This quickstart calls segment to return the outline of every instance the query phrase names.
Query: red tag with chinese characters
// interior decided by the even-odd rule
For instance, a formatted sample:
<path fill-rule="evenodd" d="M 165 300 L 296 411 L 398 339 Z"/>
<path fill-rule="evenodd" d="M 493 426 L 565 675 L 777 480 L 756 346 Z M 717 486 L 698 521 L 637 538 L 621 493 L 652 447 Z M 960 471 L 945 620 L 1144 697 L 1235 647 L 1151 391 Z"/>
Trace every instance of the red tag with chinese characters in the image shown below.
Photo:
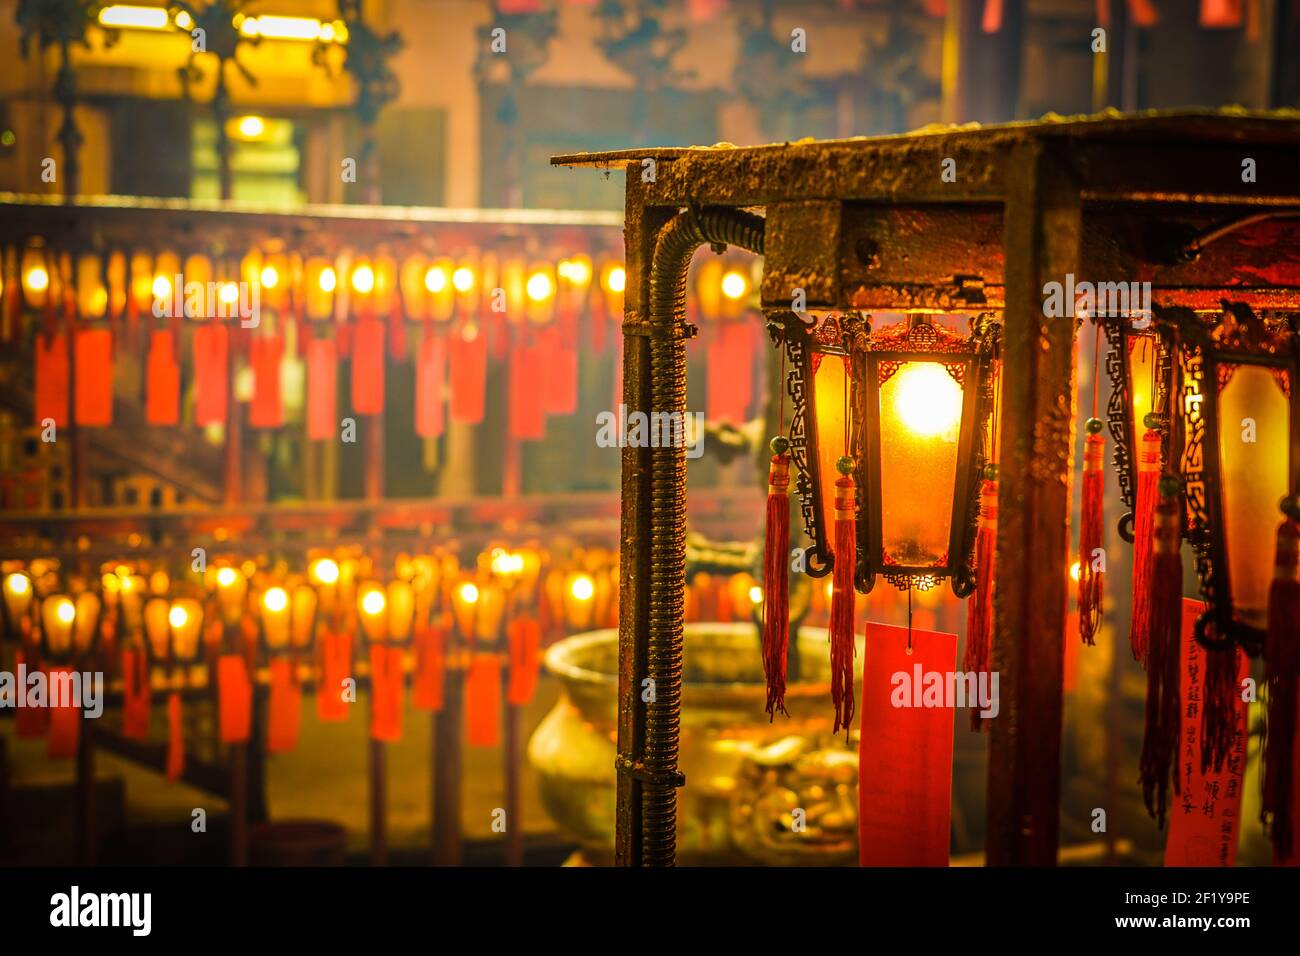
<path fill-rule="evenodd" d="M 255 428 L 276 428 L 283 424 L 283 415 L 281 391 L 281 362 L 284 351 L 284 341 L 281 335 L 258 336 L 251 340 L 249 360 L 253 375 L 254 389 L 249 409 L 249 424 Z"/>
<path fill-rule="evenodd" d="M 55 700 L 56 687 L 66 688 L 66 692 L 70 697 L 72 685 L 69 677 L 74 673 L 70 667 L 56 667 L 48 672 L 47 692 L 50 696 L 47 702 L 50 714 L 49 731 L 47 739 L 47 757 L 54 759 L 63 759 L 75 756 L 78 748 L 82 712 L 77 700 Z"/>
<path fill-rule="evenodd" d="M 195 378 L 195 423 L 200 426 L 225 423 L 227 418 L 230 379 L 228 350 L 229 342 L 228 328 L 220 322 L 213 320 L 195 327 L 193 335 L 193 347 Z"/>
<path fill-rule="evenodd" d="M 463 327 L 452 332 L 448 343 L 449 357 L 450 404 L 449 411 L 451 421 L 461 424 L 477 424 L 482 421 L 484 412 L 486 381 L 486 346 L 485 337 L 481 329 L 477 329 L 472 339 L 465 338 L 466 329 Z"/>
<path fill-rule="evenodd" d="M 171 329 L 156 329 L 151 332 L 149 349 L 146 364 L 146 420 L 149 425 L 171 426 L 179 423 L 179 412 L 180 368 L 176 360 L 175 342 Z"/>
<path fill-rule="evenodd" d="M 352 356 L 351 395 L 352 410 L 358 414 L 370 415 L 383 413 L 384 407 L 385 369 L 384 340 L 385 332 L 383 323 L 376 319 L 363 319 L 357 322 L 354 332 Z"/>
<path fill-rule="evenodd" d="M 106 427 L 112 424 L 113 398 L 113 338 L 109 329 L 82 329 L 76 332 L 74 340 L 75 374 L 74 417 L 78 425 L 93 427 Z"/>
<path fill-rule="evenodd" d="M 947 866 L 949 862 L 953 745 L 955 675 L 957 644 L 956 635 L 913 629 L 909 654 L 907 628 L 868 622 L 860 706 L 859 793 L 860 866 Z"/>
<path fill-rule="evenodd" d="M 370 647 L 371 716 L 370 735 L 373 740 L 391 742 L 400 740 L 402 732 L 403 678 L 401 649 L 373 643 Z"/>
<path fill-rule="evenodd" d="M 219 738 L 222 743 L 243 743 L 249 741 L 251 729 L 252 689 L 244 656 L 237 654 L 225 654 L 218 659 L 218 702 Z"/>
<path fill-rule="evenodd" d="M 69 421 L 69 383 L 70 365 L 67 335 L 59 332 L 52 335 L 37 333 L 35 340 L 35 393 L 34 400 L 36 424 L 42 426 L 46 419 L 53 420 L 56 426 L 66 426 Z"/>
<path fill-rule="evenodd" d="M 336 436 L 339 425 L 337 414 L 337 358 L 334 339 L 318 338 L 310 341 L 307 351 L 307 430 L 309 440 L 330 440 Z"/>
<path fill-rule="evenodd" d="M 502 709 L 501 660 L 495 653 L 475 654 L 466 677 L 465 700 L 468 745 L 476 747 L 498 747 L 501 739 L 501 713 Z"/>
<path fill-rule="evenodd" d="M 141 648 L 127 648 L 122 651 L 123 697 L 123 735 L 132 740 L 146 740 L 149 734 L 151 695 L 149 665 L 145 651 Z"/>
<path fill-rule="evenodd" d="M 294 678 L 292 661 L 286 657 L 280 656 L 272 659 L 270 663 L 270 682 L 269 715 L 267 731 L 267 749 L 269 753 L 279 753 L 291 751 L 298 742 L 301 713 L 301 689 Z"/>
<path fill-rule="evenodd" d="M 445 674 L 444 630 L 437 625 L 420 629 L 416 636 L 417 663 L 413 684 L 413 705 L 418 709 L 431 712 L 441 711 L 443 705 Z"/>
<path fill-rule="evenodd" d="M 510 621 L 507 632 L 509 642 L 510 660 L 509 680 L 507 690 L 507 702 L 515 706 L 523 706 L 531 700 L 537 684 L 541 661 L 541 629 L 537 619 L 530 617 L 518 617 Z"/>
<path fill-rule="evenodd" d="M 1193 637 L 1195 621 L 1205 607 L 1199 600 L 1183 599 L 1180 648 L 1182 663 L 1179 686 L 1181 716 L 1177 760 L 1174 768 L 1180 793 L 1172 800 L 1164 866 L 1172 867 L 1233 866 L 1236 857 L 1246 759 L 1247 727 L 1247 706 L 1239 693 L 1234 695 L 1233 742 L 1221 772 L 1201 772 L 1201 709 L 1204 704 L 1205 652 Z M 1237 687 L 1249 674 L 1249 664 L 1244 654 L 1237 650 L 1238 670 Z"/>
<path fill-rule="evenodd" d="M 427 326 L 417 356 L 415 389 L 416 395 L 415 426 L 417 434 L 423 438 L 435 438 L 442 435 L 445 423 L 444 406 L 444 391 L 447 359 L 446 340 L 442 335 Z"/>

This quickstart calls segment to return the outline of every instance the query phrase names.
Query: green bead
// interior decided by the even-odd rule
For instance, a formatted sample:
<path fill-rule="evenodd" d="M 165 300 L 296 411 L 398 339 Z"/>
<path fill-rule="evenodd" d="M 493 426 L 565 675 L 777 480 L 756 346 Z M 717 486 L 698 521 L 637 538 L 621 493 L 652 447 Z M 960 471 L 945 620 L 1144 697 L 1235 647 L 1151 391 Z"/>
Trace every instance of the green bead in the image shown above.
<path fill-rule="evenodd" d="M 842 475 L 847 475 L 851 474 L 854 468 L 854 461 L 852 457 L 845 455 L 837 459 L 836 464 L 836 470 Z"/>
<path fill-rule="evenodd" d="M 1163 497 L 1171 497 L 1176 495 L 1180 492 L 1182 485 L 1182 480 L 1178 475 L 1166 473 L 1161 476 L 1158 483 L 1158 492 Z"/>
<path fill-rule="evenodd" d="M 1086 420 L 1085 429 L 1089 435 L 1097 435 L 1101 433 L 1104 427 L 1103 421 L 1094 417 Z"/>
<path fill-rule="evenodd" d="M 786 436 L 778 435 L 771 439 L 770 444 L 770 448 L 775 455 L 783 455 L 789 450 L 790 442 Z"/>
<path fill-rule="evenodd" d="M 1143 422 L 1144 427 L 1149 430 L 1157 430 L 1161 428 L 1163 424 L 1162 417 L 1157 413 L 1153 412 L 1149 412 L 1144 415 Z"/>
<path fill-rule="evenodd" d="M 994 462 L 990 462 L 985 465 L 983 472 L 983 478 L 988 481 L 997 481 L 999 477 L 999 465 Z"/>

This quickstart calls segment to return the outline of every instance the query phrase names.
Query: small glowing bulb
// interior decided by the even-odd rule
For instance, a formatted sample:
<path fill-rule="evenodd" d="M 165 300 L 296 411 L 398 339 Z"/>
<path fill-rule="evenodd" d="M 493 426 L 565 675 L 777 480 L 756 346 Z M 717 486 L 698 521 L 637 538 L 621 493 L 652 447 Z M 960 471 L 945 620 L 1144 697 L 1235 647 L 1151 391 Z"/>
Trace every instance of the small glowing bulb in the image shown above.
<path fill-rule="evenodd" d="M 274 266 L 268 265 L 262 269 L 260 276 L 260 282 L 262 287 L 267 288 L 275 288 L 278 283 L 278 273 Z"/>
<path fill-rule="evenodd" d="M 553 282 L 547 273 L 539 271 L 532 274 L 529 278 L 526 285 L 526 292 L 530 300 L 534 302 L 542 302 L 551 296 L 553 289 Z"/>
<path fill-rule="evenodd" d="M 244 137 L 250 139 L 256 138 L 262 136 L 265 131 L 265 122 L 260 116 L 252 115 L 242 117 L 239 121 L 238 126 L 240 134 Z"/>
<path fill-rule="evenodd" d="M 386 602 L 383 592 L 377 589 L 366 592 L 362 600 L 362 610 L 367 614 L 373 616 L 381 614 L 384 610 Z"/>
<path fill-rule="evenodd" d="M 428 269 L 425 276 L 424 281 L 425 287 L 431 293 L 440 293 L 446 289 L 448 282 L 446 270 L 441 267 L 435 266 Z"/>
<path fill-rule="evenodd" d="M 266 610 L 272 613 L 278 613 L 283 612 L 288 605 L 288 597 L 286 591 L 281 587 L 276 586 L 271 588 L 266 591 L 263 597 L 263 605 Z"/>
<path fill-rule="evenodd" d="M 318 279 L 318 283 L 321 290 L 328 293 L 335 290 L 337 283 L 337 277 L 335 271 L 332 267 L 326 266 L 321 272 Z"/>
<path fill-rule="evenodd" d="M 239 289 L 235 282 L 228 282 L 221 285 L 219 294 L 221 301 L 227 304 L 232 304 L 238 301 L 239 297 Z"/>
<path fill-rule="evenodd" d="M 174 604 L 170 609 L 168 617 L 171 627 L 175 629 L 179 629 L 184 627 L 188 621 L 188 614 L 185 608 L 178 604 Z"/>
<path fill-rule="evenodd" d="M 945 368 L 937 362 L 914 362 L 906 365 L 899 371 L 896 388 L 895 409 L 905 425 L 914 433 L 923 437 L 947 436 L 954 441 L 962 410 L 962 390 Z"/>
<path fill-rule="evenodd" d="M 454 271 L 452 277 L 452 282 L 453 286 L 457 292 L 464 293 L 473 288 L 474 282 L 474 272 L 467 266 L 461 266 Z"/>
<path fill-rule="evenodd" d="M 175 17 L 175 23 L 178 28 L 184 31 L 190 31 L 193 21 L 189 13 L 180 10 Z"/>
<path fill-rule="evenodd" d="M 610 270 L 607 281 L 608 290 L 612 292 L 619 293 L 624 292 L 626 283 L 626 273 L 624 267 L 618 266 Z"/>
<path fill-rule="evenodd" d="M 67 600 L 61 600 L 56 608 L 55 613 L 59 621 L 65 624 L 71 624 L 75 617 L 75 609 L 71 601 Z"/>
<path fill-rule="evenodd" d="M 1073 581 L 1077 582 L 1080 580 L 1081 572 L 1081 565 L 1079 561 L 1076 561 L 1071 564 L 1070 575 Z"/>
<path fill-rule="evenodd" d="M 172 288 L 171 282 L 166 276 L 158 275 L 153 279 L 151 291 L 155 299 L 166 299 L 170 297 Z"/>
<path fill-rule="evenodd" d="M 31 587 L 31 583 L 27 575 L 14 573 L 8 576 L 6 583 L 8 589 L 12 594 L 19 595 L 23 595 L 29 592 Z"/>
<path fill-rule="evenodd" d="M 594 595 L 594 583 L 591 577 L 587 575 L 580 575 L 573 580 L 570 586 L 570 592 L 574 598 L 580 601 L 586 601 L 591 600 Z"/>
<path fill-rule="evenodd" d="M 34 292 L 41 292 L 46 290 L 49 285 L 49 276 L 46 270 L 40 266 L 35 266 L 28 271 L 26 278 L 26 283 L 29 289 Z"/>
<path fill-rule="evenodd" d="M 461 602 L 465 604 L 476 604 L 479 598 L 479 590 L 475 584 L 471 582 L 466 582 L 461 584 L 458 590 L 458 595 Z"/>
<path fill-rule="evenodd" d="M 581 257 L 561 262 L 559 274 L 572 284 L 580 287 L 590 281 L 591 269 L 589 262 Z"/>
<path fill-rule="evenodd" d="M 217 572 L 217 581 L 220 586 L 227 588 L 235 584 L 237 571 L 230 567 L 222 567 Z"/>
<path fill-rule="evenodd" d="M 326 558 L 315 562 L 312 569 L 313 575 L 319 584 L 331 585 L 337 582 L 339 575 L 339 569 L 337 564 L 334 560 Z"/>
<path fill-rule="evenodd" d="M 736 271 L 730 271 L 724 275 L 721 285 L 722 292 L 728 299 L 737 300 L 744 296 L 748 288 L 748 284 L 744 276 Z"/>
<path fill-rule="evenodd" d="M 351 283 L 353 290 L 361 294 L 368 294 L 374 289 L 375 279 L 373 269 L 367 265 L 359 265 L 353 272 L 351 278 Z"/>
<path fill-rule="evenodd" d="M 761 604 L 763 601 L 763 591 L 761 587 L 756 585 L 750 587 L 748 594 L 752 604 L 757 605 Z"/>

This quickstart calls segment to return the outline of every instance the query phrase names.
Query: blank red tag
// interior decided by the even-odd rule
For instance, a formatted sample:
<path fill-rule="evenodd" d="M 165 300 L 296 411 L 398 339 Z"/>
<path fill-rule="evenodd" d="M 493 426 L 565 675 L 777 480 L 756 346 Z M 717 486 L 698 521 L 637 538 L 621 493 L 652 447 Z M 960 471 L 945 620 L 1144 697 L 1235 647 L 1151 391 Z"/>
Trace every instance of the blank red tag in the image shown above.
<path fill-rule="evenodd" d="M 258 336 L 251 340 L 249 358 L 254 380 L 254 388 L 249 410 L 249 424 L 256 428 L 276 428 L 283 424 L 283 416 L 281 392 L 281 362 L 284 350 L 284 341 L 281 335 Z"/>
<path fill-rule="evenodd" d="M 225 654 L 218 659 L 218 702 L 219 738 L 222 743 L 242 743 L 249 741 L 251 728 L 252 690 L 244 657 L 238 654 Z"/>
<path fill-rule="evenodd" d="M 228 348 L 229 338 L 226 326 L 214 320 L 194 327 L 193 346 L 195 377 L 195 423 L 200 426 L 225 423 L 227 418 L 230 377 Z"/>
<path fill-rule="evenodd" d="M 1201 0 L 1200 5 L 1199 24 L 1205 28 L 1230 28 L 1239 26 L 1242 22 L 1243 8 L 1243 0 Z"/>
<path fill-rule="evenodd" d="M 1247 724 L 1247 706 L 1239 694 L 1234 695 L 1234 719 L 1233 742 L 1222 771 L 1201 773 L 1201 711 L 1204 701 L 1205 653 L 1193 637 L 1195 621 L 1205 607 L 1201 601 L 1184 598 L 1182 607 L 1180 688 L 1181 714 L 1178 755 L 1174 771 L 1177 775 L 1180 793 L 1172 800 L 1164 866 L 1232 866 L 1236 858 L 1246 760 Z M 1238 688 L 1249 673 L 1248 659 L 1238 651 Z"/>
<path fill-rule="evenodd" d="M 51 696 L 47 701 L 50 713 L 49 733 L 47 739 L 47 757 L 55 759 L 63 759 L 75 756 L 78 748 L 82 713 L 78 700 L 56 700 Z M 72 675 L 72 668 L 60 667 L 49 670 L 48 694 L 53 695 L 56 685 L 68 688 L 69 695 L 72 686 L 67 677 L 61 676 L 56 679 L 56 675 Z"/>
<path fill-rule="evenodd" d="M 511 362 L 509 381 L 509 430 L 511 437 L 523 440 L 536 440 L 545 437 L 545 418 L 544 397 L 542 393 L 543 379 L 541 371 L 545 356 L 543 350 L 533 345 L 515 343 L 510 352 Z"/>
<path fill-rule="evenodd" d="M 348 702 L 344 700 L 344 681 L 351 677 L 351 640 L 348 634 L 326 630 L 321 633 L 320 651 L 321 675 L 316 694 L 317 716 L 323 722 L 334 722 L 344 720 L 347 715 Z"/>
<path fill-rule="evenodd" d="M 383 413 L 384 405 L 385 369 L 384 342 L 385 332 L 383 323 L 376 319 L 362 319 L 355 325 L 352 354 L 351 400 L 353 412 L 367 415 Z"/>
<path fill-rule="evenodd" d="M 113 339 L 109 329 L 80 329 L 75 335 L 75 383 L 74 416 L 77 424 L 92 427 L 104 427 L 112 424 Z"/>
<path fill-rule="evenodd" d="M 185 762 L 182 701 L 179 693 L 173 691 L 169 696 L 167 708 L 169 731 L 168 746 L 166 756 L 166 778 L 175 782 L 183 776 Z"/>
<path fill-rule="evenodd" d="M 277 657 L 270 661 L 270 682 L 269 715 L 267 730 L 267 750 L 271 753 L 281 753 L 291 751 L 298 742 L 301 712 L 301 691 L 293 675 L 292 662 L 286 657 Z"/>
<path fill-rule="evenodd" d="M 335 343 L 332 339 L 319 338 L 311 340 L 307 350 L 307 430 L 309 440 L 329 440 L 336 436 L 339 425 L 337 414 L 337 359 Z"/>
<path fill-rule="evenodd" d="M 58 427 L 69 423 L 69 377 L 70 367 L 67 335 L 59 332 L 49 336 L 38 332 L 35 342 L 35 418 L 38 425 L 51 418 Z"/>
<path fill-rule="evenodd" d="M 477 654 L 473 658 L 466 677 L 466 688 L 465 701 L 468 745 L 476 747 L 499 747 L 501 737 L 502 688 L 501 683 L 501 660 L 496 654 Z"/>
<path fill-rule="evenodd" d="M 480 328 L 472 339 L 466 340 L 463 328 L 452 332 L 448 346 L 450 360 L 449 365 L 450 395 L 449 413 L 452 421 L 461 424 L 478 424 L 483 420 L 486 384 L 486 349 L 485 336 Z"/>
<path fill-rule="evenodd" d="M 417 355 L 415 390 L 416 394 L 415 425 L 417 434 L 423 438 L 436 438 L 443 434 L 445 422 L 443 391 L 444 393 L 447 358 L 446 340 L 442 335 L 427 327 Z"/>
<path fill-rule="evenodd" d="M 530 616 L 512 619 L 508 627 L 510 658 L 509 682 L 507 689 L 507 700 L 511 705 L 522 706 L 530 702 L 536 687 L 541 661 L 541 631 L 539 622 Z"/>
<path fill-rule="evenodd" d="M 168 426 L 179 424 L 179 413 L 180 368 L 176 360 L 176 346 L 171 329 L 157 329 L 152 331 L 146 365 L 146 420 L 149 425 Z"/>
<path fill-rule="evenodd" d="M 421 629 L 417 636 L 417 662 L 413 685 L 413 705 L 418 709 L 435 713 L 442 709 L 444 697 L 445 667 L 444 646 L 445 636 L 442 628 L 435 626 Z"/>
<path fill-rule="evenodd" d="M 953 701 L 943 692 L 956 668 L 956 635 L 913 629 L 909 655 L 907 628 L 868 622 L 861 699 L 859 769 L 859 816 L 860 862 L 862 866 L 948 866 L 949 860 L 954 712 Z M 940 693 L 933 695 L 934 681 L 939 682 Z"/>
<path fill-rule="evenodd" d="M 370 735 L 373 740 L 391 742 L 400 740 L 402 731 L 403 679 L 401 664 L 401 651 L 397 648 L 372 643 L 370 647 L 371 714 Z"/>
<path fill-rule="evenodd" d="M 577 408 L 578 374 L 578 355 L 572 339 L 566 341 L 558 325 L 552 324 L 539 332 L 542 349 L 543 376 L 545 381 L 544 396 L 545 411 L 549 414 L 566 415 L 574 413 Z"/>

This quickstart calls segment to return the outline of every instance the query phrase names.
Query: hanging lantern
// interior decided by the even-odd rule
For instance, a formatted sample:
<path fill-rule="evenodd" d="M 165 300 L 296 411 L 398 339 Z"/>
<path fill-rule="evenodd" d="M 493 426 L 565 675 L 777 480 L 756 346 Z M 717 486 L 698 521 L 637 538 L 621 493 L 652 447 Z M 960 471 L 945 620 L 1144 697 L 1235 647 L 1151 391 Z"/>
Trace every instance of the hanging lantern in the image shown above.
<path fill-rule="evenodd" d="M 33 586 L 31 578 L 25 573 L 17 571 L 5 575 L 3 583 L 3 605 L 5 632 L 10 641 L 16 641 L 23 637 L 28 622 L 28 615 L 33 599 Z"/>
<path fill-rule="evenodd" d="M 266 589 L 258 603 L 263 643 L 268 654 L 272 656 L 284 655 L 289 650 L 291 637 L 291 615 L 289 595 L 283 587 L 274 586 Z"/>
<path fill-rule="evenodd" d="M 362 630 L 368 640 L 373 643 L 381 643 L 387 640 L 388 632 L 387 599 L 385 589 L 381 584 L 372 581 L 363 583 L 357 590 L 357 606 Z"/>
<path fill-rule="evenodd" d="M 55 594 L 44 598 L 41 603 L 41 640 L 42 652 L 45 657 L 56 662 L 63 662 L 71 659 L 73 652 L 73 636 L 76 619 L 76 608 L 72 599 L 64 594 Z"/>
<path fill-rule="evenodd" d="M 213 571 L 211 585 L 214 583 L 224 623 L 228 627 L 233 627 L 239 623 L 243 614 L 248 585 L 247 579 L 240 569 L 224 564 Z"/>
<path fill-rule="evenodd" d="M 398 645 L 405 645 L 411 640 L 415 607 L 415 594 L 413 586 L 408 580 L 394 579 L 388 583 L 386 591 L 386 603 L 388 616 L 387 625 L 387 638 L 390 643 Z"/>

